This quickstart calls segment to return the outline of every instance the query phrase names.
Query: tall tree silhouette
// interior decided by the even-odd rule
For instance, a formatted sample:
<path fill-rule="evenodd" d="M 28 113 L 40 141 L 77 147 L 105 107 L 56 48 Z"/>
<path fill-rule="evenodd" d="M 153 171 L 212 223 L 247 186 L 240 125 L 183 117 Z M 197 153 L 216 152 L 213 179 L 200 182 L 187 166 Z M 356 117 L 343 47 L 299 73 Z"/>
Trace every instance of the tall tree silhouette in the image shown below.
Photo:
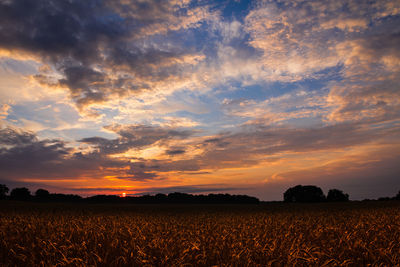
<path fill-rule="evenodd" d="M 0 199 L 5 199 L 8 192 L 9 192 L 9 188 L 4 184 L 0 184 Z"/>

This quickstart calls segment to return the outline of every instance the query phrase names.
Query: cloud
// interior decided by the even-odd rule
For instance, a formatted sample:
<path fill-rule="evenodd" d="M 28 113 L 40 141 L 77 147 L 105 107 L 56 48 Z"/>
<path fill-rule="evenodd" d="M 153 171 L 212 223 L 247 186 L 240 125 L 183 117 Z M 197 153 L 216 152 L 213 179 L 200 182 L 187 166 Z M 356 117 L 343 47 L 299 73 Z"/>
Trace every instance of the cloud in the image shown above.
<path fill-rule="evenodd" d="M 182 149 L 169 149 L 171 150 L 167 150 L 166 153 L 167 155 L 172 156 L 184 154 L 186 151 Z"/>
<path fill-rule="evenodd" d="M 398 89 L 398 83 L 400 80 L 397 78 L 382 80 L 378 80 L 364 84 L 336 83 L 331 89 L 328 98 L 329 103 L 335 108 L 332 111 L 327 117 L 328 121 L 339 122 L 344 122 L 342 121 L 352 122 L 363 121 L 372 123 L 377 122 L 382 122 L 394 120 L 398 120 L 400 117 L 400 93 Z"/>
<path fill-rule="evenodd" d="M 24 180 L 30 181 L 41 180 L 56 180 L 71 179 L 76 180 L 83 176 L 88 176 L 94 178 L 100 178 L 108 174 L 107 168 L 122 168 L 125 162 L 119 162 L 109 159 L 98 153 L 87 152 L 83 153 L 75 149 L 65 142 L 58 139 L 39 139 L 35 133 L 8 127 L 3 127 L 0 131 L 0 176 L 8 180 L 13 180 L 17 181 Z M 99 173 L 103 168 L 103 172 Z"/>
<path fill-rule="evenodd" d="M 327 100 L 327 90 L 311 91 L 302 90 L 293 90 L 289 93 L 283 94 L 275 97 L 271 97 L 262 101 L 258 100 L 236 99 L 224 99 L 222 102 L 222 109 L 227 115 L 240 117 L 248 119 L 247 123 L 262 123 L 270 125 L 279 124 L 277 125 L 288 124 L 293 124 L 293 119 L 312 119 L 315 121 L 310 121 L 311 124 L 320 124 L 321 120 L 328 115 L 332 105 Z M 308 127 L 304 120 L 300 122 L 304 124 L 300 127 Z"/>
<path fill-rule="evenodd" d="M 26 132 L 18 129 L 8 128 L 4 128 L 0 129 L 0 144 L 7 146 L 22 146 L 31 144 L 33 142 L 37 141 L 37 138 L 34 134 L 30 132 Z"/>
<path fill-rule="evenodd" d="M 0 119 L 3 119 L 7 117 L 9 113 L 11 108 L 10 105 L 6 104 L 3 104 L 0 108 Z"/>
<path fill-rule="evenodd" d="M 161 122 L 159 122 L 160 126 L 177 128 L 180 127 L 187 127 L 189 128 L 194 127 L 199 125 L 200 123 L 197 122 L 192 120 L 193 119 L 182 117 L 178 117 L 166 116 L 161 119 Z"/>
<path fill-rule="evenodd" d="M 395 55 L 397 51 L 383 49 L 384 45 L 399 44 L 391 37 L 391 42 L 384 41 L 388 37 L 398 34 L 395 26 L 398 19 L 398 8 L 389 17 L 387 13 L 388 7 L 395 1 L 380 1 L 373 4 L 367 1 L 358 1 L 344 0 L 333 3 L 326 1 L 296 1 L 278 4 L 270 1 L 260 2 L 258 6 L 247 14 L 245 22 L 245 29 L 250 35 L 250 45 L 264 53 L 260 61 L 260 68 L 264 69 L 264 78 L 282 81 L 295 81 L 315 77 L 316 73 L 324 69 L 344 64 L 346 68 L 355 63 L 367 64 L 377 62 L 377 57 L 382 52 Z M 342 48 L 347 45 L 352 46 L 361 43 L 366 48 L 368 43 L 372 53 L 373 62 L 354 62 L 352 53 Z M 369 40 L 381 40 L 383 47 L 375 46 Z M 369 56 L 368 51 L 357 50 L 364 56 Z"/>
<path fill-rule="evenodd" d="M 125 172 L 120 176 L 116 176 L 116 178 L 135 181 L 143 181 L 156 180 L 160 180 L 159 176 L 156 172 L 146 171 L 144 170 L 146 170 L 144 166 L 135 166 L 134 164 L 130 164 L 130 169 Z"/>
<path fill-rule="evenodd" d="M 192 135 L 195 132 L 188 130 L 177 130 L 173 128 L 164 128 L 156 126 L 140 125 L 116 125 L 105 127 L 105 128 L 118 134 L 120 137 L 112 140 L 99 137 L 90 137 L 79 140 L 80 142 L 93 145 L 98 148 L 100 153 L 105 154 L 114 154 L 126 152 L 128 150 L 133 148 L 138 149 L 142 149 L 158 142 L 162 142 L 164 143 L 174 139 L 185 139 Z"/>
<path fill-rule="evenodd" d="M 0 130 L 0 144 L 2 145 L 0 149 L 0 166 L 3 172 L 14 174 L 22 172 L 31 176 L 35 176 L 42 172 L 45 173 L 49 166 L 61 163 L 70 152 L 71 150 L 65 147 L 65 143 L 58 140 L 38 140 L 35 134 L 11 128 L 4 128 Z"/>
<path fill-rule="evenodd" d="M 115 178 L 141 181 L 162 179 L 158 174 L 159 167 L 157 163 L 139 159 L 134 156 L 127 156 L 116 158 L 110 155 L 124 152 L 130 149 L 135 149 L 139 151 L 157 142 L 162 142 L 167 147 L 170 140 L 182 140 L 189 137 L 193 132 L 183 130 L 179 130 L 140 125 L 133 125 L 128 127 L 114 126 L 109 128 L 117 132 L 121 136 L 113 140 L 97 137 L 92 137 L 79 141 L 89 145 L 91 149 L 80 147 L 73 147 L 69 144 L 57 139 L 45 139 L 39 140 L 35 133 L 8 127 L 0 129 L 0 175 L 9 179 L 25 179 L 29 180 L 42 179 L 48 180 L 71 179 L 78 179 L 82 177 L 88 177 L 102 179 L 107 175 Z"/>
<path fill-rule="evenodd" d="M 330 123 L 357 121 L 381 122 L 399 119 L 400 111 L 398 89 L 398 78 L 400 74 L 399 35 L 397 25 L 400 21 L 399 4 L 395 1 L 379 1 L 375 2 L 343 0 L 332 3 L 328 1 L 295 1 L 284 3 L 269 1 L 260 2 L 245 18 L 244 30 L 250 34 L 249 44 L 261 53 L 260 59 L 252 61 L 257 74 L 253 78 L 259 81 L 275 81 L 285 84 L 308 83 L 311 87 L 319 81 L 324 83 L 316 92 L 302 85 L 303 95 L 298 95 L 299 89 L 262 101 L 227 99 L 223 104 L 223 108 L 228 114 L 271 123 L 287 123 L 291 120 L 308 118 L 316 122 Z M 336 77 L 330 77 L 332 71 L 336 72 Z M 298 106 L 303 101 L 303 107 Z"/>
<path fill-rule="evenodd" d="M 175 42 L 165 45 L 157 40 L 156 34 L 167 34 L 172 31 L 199 27 L 201 21 L 207 20 L 211 15 L 205 6 L 188 10 L 188 3 L 169 1 L 69 1 L 52 1 L 14 0 L 2 2 L 0 10 L 0 48 L 11 51 L 15 54 L 21 53 L 30 53 L 40 58 L 43 63 L 49 64 L 64 77 L 58 80 L 59 85 L 68 88 L 72 97 L 81 109 L 88 105 L 109 100 L 111 96 L 121 96 L 153 88 L 157 83 L 171 81 L 172 76 L 182 77 L 183 68 L 197 64 L 201 57 L 198 53 L 187 50 Z M 49 74 L 42 73 L 36 77 L 43 83 L 51 80 Z M 53 81 L 50 85 L 55 85 Z"/>
<path fill-rule="evenodd" d="M 356 148 L 363 145 L 384 143 L 390 139 L 396 139 L 396 130 L 398 126 L 393 125 L 389 128 L 384 126 L 380 127 L 357 124 L 348 124 L 344 123 L 319 127 L 306 128 L 302 129 L 284 126 L 278 127 L 269 127 L 262 124 L 245 125 L 236 131 L 223 133 L 215 136 L 209 136 L 201 140 L 197 139 L 187 140 L 185 144 L 185 158 L 167 159 L 136 159 L 136 167 L 140 166 L 145 171 L 154 172 L 161 176 L 169 172 L 188 172 L 210 170 L 217 170 L 233 168 L 247 168 L 262 164 L 274 163 L 282 157 L 301 155 L 309 153 L 339 151 Z M 197 152 L 192 155 L 189 151 L 194 148 L 198 148 Z"/>
<path fill-rule="evenodd" d="M 34 133 L 11 128 L 3 128 L 0 132 L 1 149 L 0 154 L 0 176 L 7 180 L 23 181 L 53 181 L 69 179 L 74 180 L 86 177 L 104 182 L 107 176 L 116 181 L 124 181 L 147 183 L 153 183 L 170 180 L 171 175 L 179 175 L 184 182 L 186 177 L 197 177 L 200 173 L 211 177 L 217 170 L 248 169 L 259 166 L 279 166 L 284 158 L 302 158 L 306 155 L 316 160 L 314 154 L 319 153 L 329 155 L 336 152 L 343 156 L 344 151 L 356 151 L 360 147 L 368 145 L 373 146 L 385 145 L 389 140 L 398 142 L 399 125 L 386 125 L 353 124 L 343 123 L 326 126 L 300 129 L 286 126 L 273 127 L 262 124 L 246 124 L 234 130 L 210 136 L 195 136 L 192 131 L 145 125 L 113 126 L 107 127 L 120 136 L 114 140 L 98 137 L 90 137 L 80 141 L 89 147 L 73 147 L 62 141 L 47 139 L 39 140 Z M 140 158 L 138 153 L 152 147 L 159 147 L 161 156 L 154 156 L 147 158 Z M 381 159 L 385 161 L 393 155 L 393 151 Z M 136 153 L 127 153 L 131 149 L 135 149 Z M 319 159 L 322 163 L 327 161 Z M 184 153 L 185 157 L 180 157 Z"/>

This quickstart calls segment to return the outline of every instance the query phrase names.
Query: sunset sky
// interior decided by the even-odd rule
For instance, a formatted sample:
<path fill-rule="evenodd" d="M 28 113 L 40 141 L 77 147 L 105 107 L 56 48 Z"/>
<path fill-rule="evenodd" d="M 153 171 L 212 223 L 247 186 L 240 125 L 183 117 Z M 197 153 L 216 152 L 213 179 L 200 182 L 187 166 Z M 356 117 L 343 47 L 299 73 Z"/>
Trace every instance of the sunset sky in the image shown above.
<path fill-rule="evenodd" d="M 253 195 L 263 200 L 282 200 L 282 194 L 289 187 L 299 184 L 320 186 L 325 192 L 332 188 L 342 189 L 354 199 L 394 196 L 400 189 L 400 1 L 363 1 L 355 0 L 319 1 L 239 1 L 72 0 L 0 0 L 0 182 L 11 188 L 25 186 L 32 190 L 44 188 L 52 192 L 78 194 L 84 196 L 96 194 L 119 194 L 136 195 L 173 192 L 177 191 L 197 194 L 222 193 Z"/>

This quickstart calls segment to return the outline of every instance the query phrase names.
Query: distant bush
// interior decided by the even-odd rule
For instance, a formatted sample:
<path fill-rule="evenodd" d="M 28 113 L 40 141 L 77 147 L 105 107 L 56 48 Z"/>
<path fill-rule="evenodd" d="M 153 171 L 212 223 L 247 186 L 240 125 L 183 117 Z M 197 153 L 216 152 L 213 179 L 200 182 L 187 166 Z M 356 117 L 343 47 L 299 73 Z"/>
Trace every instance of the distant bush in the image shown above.
<path fill-rule="evenodd" d="M 344 193 L 343 192 L 343 191 L 336 189 L 330 189 L 327 196 L 327 201 L 332 202 L 342 202 L 349 201 L 349 195 Z"/>
<path fill-rule="evenodd" d="M 298 202 L 302 203 L 309 202 L 322 202 L 326 200 L 325 196 L 323 193 L 322 189 L 316 186 L 310 185 L 305 186 L 299 185 L 296 186 L 288 189 L 284 194 L 284 201 L 287 202 Z"/>
<path fill-rule="evenodd" d="M 31 194 L 28 188 L 22 187 L 20 188 L 15 188 L 11 191 L 10 195 L 11 199 L 15 200 L 26 201 L 31 199 Z"/>
<path fill-rule="evenodd" d="M 44 189 L 38 189 L 35 193 L 35 197 L 37 200 L 41 200 L 42 201 L 47 200 L 49 199 L 49 195 L 50 195 L 49 191 L 48 191 Z"/>

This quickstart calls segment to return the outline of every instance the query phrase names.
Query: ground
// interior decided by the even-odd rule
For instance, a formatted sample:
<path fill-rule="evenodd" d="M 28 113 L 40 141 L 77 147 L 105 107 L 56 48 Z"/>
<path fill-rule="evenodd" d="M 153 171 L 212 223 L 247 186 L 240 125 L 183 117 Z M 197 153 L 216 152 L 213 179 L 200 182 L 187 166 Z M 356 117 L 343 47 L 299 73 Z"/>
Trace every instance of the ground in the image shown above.
<path fill-rule="evenodd" d="M 400 201 L 380 201 L 308 204 L 264 203 L 256 205 L 136 205 L 38 203 L 0 201 L 0 262 L 2 266 L 48 266 L 52 265 L 65 266 L 220 266 L 280 266 L 285 265 L 308 266 L 354 266 L 379 265 L 392 266 L 400 264 Z"/>

